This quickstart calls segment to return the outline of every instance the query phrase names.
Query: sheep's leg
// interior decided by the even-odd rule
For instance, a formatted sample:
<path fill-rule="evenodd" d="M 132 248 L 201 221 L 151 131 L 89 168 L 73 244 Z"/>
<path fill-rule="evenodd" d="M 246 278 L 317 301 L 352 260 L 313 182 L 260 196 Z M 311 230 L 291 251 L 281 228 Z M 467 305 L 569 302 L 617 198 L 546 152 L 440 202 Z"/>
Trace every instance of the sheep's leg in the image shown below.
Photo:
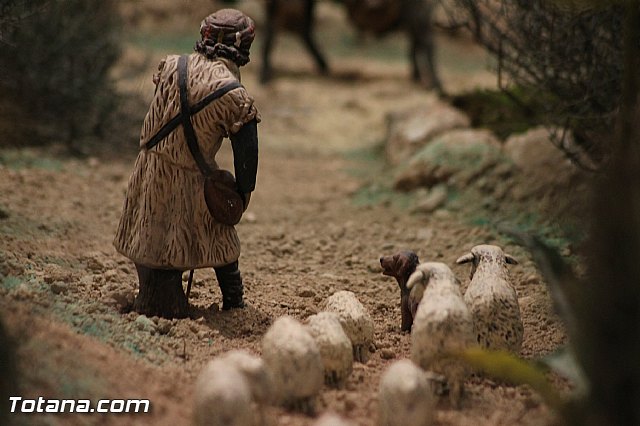
<path fill-rule="evenodd" d="M 335 388 L 339 388 L 343 387 L 344 383 L 344 378 L 338 375 L 339 374 L 335 371 L 330 371 L 325 374 L 325 383 L 330 387 Z"/>
<path fill-rule="evenodd" d="M 313 57 L 320 72 L 324 74 L 328 73 L 328 66 L 324 57 L 317 46 L 313 37 L 313 33 L 315 21 L 314 16 L 315 0 L 305 0 L 304 21 L 304 31 L 302 35 L 302 38 L 307 48 Z"/>
<path fill-rule="evenodd" d="M 456 379 L 450 381 L 450 385 L 449 398 L 451 405 L 454 409 L 460 409 L 463 396 L 464 392 L 464 384 L 462 380 Z"/>
<path fill-rule="evenodd" d="M 334 371 L 329 371 L 325 373 L 325 383 L 330 387 L 337 387 L 336 385 L 338 381 L 337 377 L 337 373 Z"/>
<path fill-rule="evenodd" d="M 369 350 L 367 345 L 353 345 L 353 350 L 354 360 L 357 362 L 363 363 L 363 364 L 367 362 L 369 358 Z"/>
<path fill-rule="evenodd" d="M 301 398 L 290 401 L 286 406 L 287 409 L 307 415 L 311 416 L 315 414 L 315 401 L 313 397 L 309 397 L 305 398 Z"/>
<path fill-rule="evenodd" d="M 271 62 L 271 53 L 275 36 L 275 22 L 277 14 L 278 4 L 278 0 L 272 0 L 267 2 L 266 11 L 265 28 L 265 32 L 262 51 L 262 64 L 260 76 L 260 83 L 266 83 L 272 78 L 273 72 Z"/>

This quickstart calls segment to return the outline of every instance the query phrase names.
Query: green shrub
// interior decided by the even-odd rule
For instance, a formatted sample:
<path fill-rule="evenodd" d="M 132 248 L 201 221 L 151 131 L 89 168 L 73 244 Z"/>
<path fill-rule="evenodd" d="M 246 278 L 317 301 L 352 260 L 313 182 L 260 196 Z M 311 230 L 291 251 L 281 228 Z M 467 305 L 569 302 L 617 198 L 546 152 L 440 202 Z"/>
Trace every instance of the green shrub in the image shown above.
<path fill-rule="evenodd" d="M 536 94 L 541 101 L 535 106 L 547 124 L 554 128 L 563 128 L 571 132 L 558 132 L 554 141 L 568 156 L 587 167 L 599 165 L 609 157 L 612 131 L 620 105 L 623 62 L 622 22 L 625 14 L 619 2 L 592 1 L 588 4 L 578 5 L 578 1 L 518 0 L 456 0 L 456 4 L 466 10 L 472 18 L 466 21 L 479 42 L 497 57 L 500 88 L 524 90 L 526 94 Z"/>
<path fill-rule="evenodd" d="M 110 112 L 116 107 L 116 93 L 109 77 L 109 70 L 119 56 L 118 17 L 116 0 L 0 0 L 0 125 L 1 145 L 43 144 L 62 140 L 71 148 L 80 149 L 81 138 L 99 133 Z"/>

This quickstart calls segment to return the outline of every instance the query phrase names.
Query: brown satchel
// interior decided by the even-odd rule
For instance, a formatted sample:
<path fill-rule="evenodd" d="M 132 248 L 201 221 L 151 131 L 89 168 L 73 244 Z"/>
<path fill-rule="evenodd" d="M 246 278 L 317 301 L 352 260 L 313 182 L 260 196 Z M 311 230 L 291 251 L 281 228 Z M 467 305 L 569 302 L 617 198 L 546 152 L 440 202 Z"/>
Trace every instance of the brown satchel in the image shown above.
<path fill-rule="evenodd" d="M 188 75 L 188 56 L 182 55 L 178 62 L 178 78 L 180 91 L 181 111 L 180 115 L 186 140 L 190 151 L 204 177 L 204 198 L 209 211 L 217 222 L 227 225 L 236 225 L 240 220 L 245 208 L 243 199 L 239 193 L 234 176 L 231 172 L 222 169 L 212 170 L 206 162 L 199 148 L 195 132 L 190 119 L 193 109 L 189 106 L 188 99 L 187 83 Z M 239 82 L 222 88 L 210 95 L 207 101 L 209 102 L 236 87 L 240 87 Z"/>
<path fill-rule="evenodd" d="M 204 193 L 205 201 L 210 212 L 216 221 L 228 225 L 236 225 L 240 220 L 244 211 L 244 202 L 238 191 L 235 179 L 232 173 L 226 170 L 219 169 L 212 171 L 211 175 L 205 177 L 204 188 Z"/>

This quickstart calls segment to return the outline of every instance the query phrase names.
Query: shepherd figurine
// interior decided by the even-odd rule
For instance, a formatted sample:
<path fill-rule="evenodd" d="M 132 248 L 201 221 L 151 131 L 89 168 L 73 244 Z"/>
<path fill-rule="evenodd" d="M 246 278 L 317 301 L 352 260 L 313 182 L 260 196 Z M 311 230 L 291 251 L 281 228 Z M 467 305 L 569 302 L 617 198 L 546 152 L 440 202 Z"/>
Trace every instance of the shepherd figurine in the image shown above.
<path fill-rule="evenodd" d="M 239 269 L 240 243 L 234 225 L 248 206 L 251 194 L 255 188 L 258 162 L 257 123 L 261 120 L 253 99 L 241 84 L 239 68 L 249 62 L 249 51 L 255 36 L 255 25 L 251 18 L 234 9 L 222 9 L 205 18 L 200 25 L 201 40 L 195 44 L 195 53 L 188 55 L 169 55 L 162 60 L 154 77 L 155 93 L 142 127 L 138 156 L 128 184 L 123 210 L 114 240 L 115 249 L 135 263 L 139 281 L 139 291 L 132 308 L 140 314 L 170 318 L 188 316 L 188 301 L 182 286 L 183 271 L 212 267 L 215 271 L 222 295 L 222 310 L 244 307 L 242 278 Z M 233 152 L 235 177 L 229 172 L 220 169 L 215 159 L 225 137 L 230 139 Z"/>

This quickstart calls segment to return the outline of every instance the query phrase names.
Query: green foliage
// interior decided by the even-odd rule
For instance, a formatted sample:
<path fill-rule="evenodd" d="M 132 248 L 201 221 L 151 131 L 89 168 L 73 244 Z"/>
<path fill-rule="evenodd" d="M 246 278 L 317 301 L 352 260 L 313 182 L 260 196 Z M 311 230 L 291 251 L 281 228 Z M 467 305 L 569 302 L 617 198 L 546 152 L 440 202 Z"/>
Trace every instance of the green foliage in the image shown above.
<path fill-rule="evenodd" d="M 559 394 L 548 381 L 546 377 L 546 372 L 538 367 L 509 353 L 500 351 L 490 351 L 475 347 L 468 349 L 463 352 L 456 355 L 476 370 L 480 371 L 497 379 L 507 381 L 514 384 L 525 384 L 530 386 L 541 395 L 547 404 L 551 407 L 557 409 L 562 409 L 563 405 L 563 400 Z"/>
<path fill-rule="evenodd" d="M 115 107 L 116 100 L 114 88 L 109 78 L 109 70 L 119 56 L 118 19 L 115 0 L 3 0 L 0 7 L 5 25 L 1 35 L 0 62 L 0 127 L 14 139 L 0 143 L 45 143 L 53 139 L 65 141 L 70 145 L 80 137 L 97 133 L 108 115 Z"/>
<path fill-rule="evenodd" d="M 32 151 L 34 148 L 28 148 L 26 149 L 5 149 L 0 152 L 0 165 L 2 165 L 13 170 L 17 170 L 34 168 L 52 171 L 61 171 L 63 168 L 63 162 L 55 158 L 43 156 L 40 152 Z"/>
<path fill-rule="evenodd" d="M 459 143 L 453 144 L 449 142 L 450 135 L 445 134 L 441 136 L 436 137 L 413 156 L 411 162 L 421 162 L 430 166 L 440 166 L 445 167 L 452 173 L 460 173 L 488 168 L 504 159 L 498 147 L 485 143 Z"/>
<path fill-rule="evenodd" d="M 507 91 L 480 89 L 454 96 L 452 100 L 452 105 L 466 112 L 470 118 L 472 126 L 489 129 L 501 139 L 506 140 L 510 135 L 520 133 L 545 122 L 542 112 L 544 103 L 539 96 L 534 96 L 533 93 L 522 88 L 516 87 Z"/>
<path fill-rule="evenodd" d="M 620 105 L 623 68 L 623 39 L 620 35 L 625 15 L 623 4 L 638 4 L 632 1 L 552 0 L 456 0 L 457 4 L 466 9 L 473 18 L 466 21 L 480 43 L 497 57 L 499 82 L 504 89 L 515 85 L 543 98 L 536 106 L 537 113 L 544 114 L 545 124 L 571 131 L 557 133 L 555 143 L 574 161 L 590 169 L 605 162 L 609 157 L 613 128 Z"/>

